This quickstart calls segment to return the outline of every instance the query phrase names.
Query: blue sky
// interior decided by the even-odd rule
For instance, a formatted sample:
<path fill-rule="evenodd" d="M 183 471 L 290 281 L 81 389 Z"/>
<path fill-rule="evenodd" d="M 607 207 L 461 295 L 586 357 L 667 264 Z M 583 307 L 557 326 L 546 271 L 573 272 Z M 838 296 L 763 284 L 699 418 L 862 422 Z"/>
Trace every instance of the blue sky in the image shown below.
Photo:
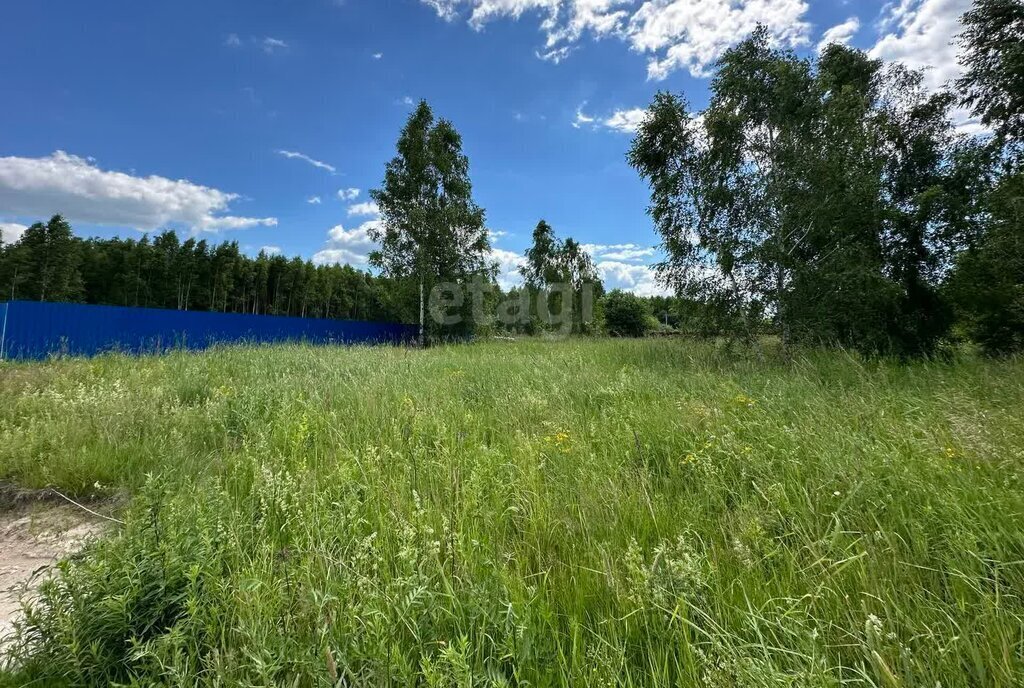
<path fill-rule="evenodd" d="M 415 99 L 427 98 L 437 114 L 453 121 L 463 136 L 478 201 L 485 209 L 506 285 L 538 219 L 546 218 L 559 233 L 589 244 L 608 284 L 650 294 L 658 290 L 647 265 L 657 260 L 657 239 L 645 214 L 648 191 L 623 160 L 639 113 L 659 88 L 685 93 L 695 110 L 707 103 L 707 73 L 716 57 L 762 21 L 781 43 L 811 55 L 826 35 L 916 68 L 931 66 L 927 83 L 934 88 L 958 73 L 955 50 L 949 45 L 968 0 L 898 0 L 892 3 L 773 0 L 186 0 L 175 2 L 41 0 L 3 4 L 0 13 L 0 177 L 0 232 L 9 241 L 31 222 L 62 211 L 81 235 L 128 236 L 169 228 L 214 240 L 235 239 L 250 254 L 266 247 L 324 262 L 340 260 L 365 267 L 367 223 L 375 221 L 366 191 L 379 183 L 397 134 Z"/>

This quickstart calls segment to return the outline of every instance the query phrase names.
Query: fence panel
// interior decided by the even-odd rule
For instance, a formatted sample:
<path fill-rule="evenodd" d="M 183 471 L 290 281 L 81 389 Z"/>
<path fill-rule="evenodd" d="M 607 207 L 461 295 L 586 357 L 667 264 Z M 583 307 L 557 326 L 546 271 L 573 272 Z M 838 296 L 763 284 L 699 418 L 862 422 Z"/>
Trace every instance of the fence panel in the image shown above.
<path fill-rule="evenodd" d="M 58 303 L 14 301 L 0 306 L 0 356 L 12 359 L 39 359 L 55 354 L 80 355 L 88 356 L 110 351 L 133 353 L 154 353 L 176 348 L 201 349 L 220 343 L 261 343 L 291 341 L 303 341 L 320 344 L 401 343 L 415 339 L 416 327 L 402 324 L 273 316 Z"/>

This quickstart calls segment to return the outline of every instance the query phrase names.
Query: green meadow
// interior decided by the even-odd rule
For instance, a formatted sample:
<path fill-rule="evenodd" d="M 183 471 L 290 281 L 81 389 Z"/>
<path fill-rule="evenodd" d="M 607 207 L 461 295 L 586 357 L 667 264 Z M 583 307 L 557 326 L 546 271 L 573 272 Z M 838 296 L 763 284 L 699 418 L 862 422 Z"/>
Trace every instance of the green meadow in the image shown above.
<path fill-rule="evenodd" d="M 771 350 L 730 356 L 708 344 L 669 340 L 580 340 L 483 343 L 421 350 L 394 348 L 243 347 L 139 359 L 119 356 L 0 366 L 0 480 L 26 490 L 51 488 L 125 522 L 60 565 L 60 575 L 43 586 L 9 647 L 3 683 L 14 685 L 407 686 L 1015 686 L 1024 681 L 1024 363 L 972 358 L 902 364 L 815 351 L 784 361 Z"/>

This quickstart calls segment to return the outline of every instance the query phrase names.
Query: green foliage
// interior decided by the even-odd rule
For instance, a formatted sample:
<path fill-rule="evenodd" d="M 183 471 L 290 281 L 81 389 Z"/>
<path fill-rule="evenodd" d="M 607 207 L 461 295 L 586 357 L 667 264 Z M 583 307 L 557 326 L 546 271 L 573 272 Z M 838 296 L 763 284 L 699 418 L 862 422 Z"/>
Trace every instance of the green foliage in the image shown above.
<path fill-rule="evenodd" d="M 559 281 L 559 276 L 557 268 L 557 257 L 561 250 L 561 244 L 555 235 L 552 227 L 542 219 L 538 223 L 533 232 L 532 239 L 532 245 L 525 251 L 526 260 L 520 271 L 527 285 L 535 289 L 540 289 L 548 285 Z"/>
<path fill-rule="evenodd" d="M 652 329 L 652 315 L 646 302 L 642 299 L 631 293 L 616 289 L 604 296 L 602 300 L 602 308 L 606 331 L 613 336 L 622 337 L 642 337 Z"/>
<path fill-rule="evenodd" d="M 473 201 L 468 158 L 463 154 L 461 137 L 449 121 L 442 119 L 436 122 L 427 101 L 421 101 L 402 130 L 396 145 L 397 155 L 387 164 L 382 188 L 370 191 L 371 196 L 381 209 L 381 223 L 369 233 L 381 248 L 370 255 L 370 262 L 387 276 L 402 280 L 412 280 L 419 285 L 421 344 L 424 338 L 426 297 L 434 285 L 444 282 L 466 284 L 473 276 L 490 276 L 494 268 L 488 263 L 489 239 L 484 223 L 484 211 Z M 431 322 L 432 334 L 439 337 L 437 322 Z"/>
<path fill-rule="evenodd" d="M 70 225 L 59 215 L 54 215 L 47 224 L 35 223 L 27 229 L 17 244 L 17 250 L 12 246 L 5 252 L 13 255 L 11 270 L 11 291 L 16 291 L 20 286 L 20 297 L 24 299 L 46 301 L 76 301 L 83 293 L 82 278 L 79 267 L 79 256 Z"/>
<path fill-rule="evenodd" d="M 950 95 L 925 95 L 920 76 L 897 67 L 887 69 L 861 52 L 833 44 L 816 60 L 806 60 L 774 46 L 763 28 L 722 56 L 713 80 L 711 104 L 699 117 L 692 116 L 683 97 L 658 93 L 631 147 L 628 160 L 651 185 L 651 214 L 669 257 L 658 270 L 680 296 L 702 303 L 718 329 L 738 338 L 754 339 L 766 315 L 773 319 L 786 347 L 795 342 L 837 344 L 869 352 L 912 356 L 931 353 L 950 327 L 948 311 L 936 291 L 951 250 L 962 241 L 977 210 L 962 183 L 965 175 L 957 160 L 972 160 L 969 143 L 956 138 L 949 121 Z"/>
<path fill-rule="evenodd" d="M 51 484 L 78 497 L 120 489 L 133 496 L 122 527 L 61 565 L 62 576 L 44 588 L 9 655 L 16 673 L 0 678 L 6 685 L 137 685 L 822 686 L 1009 686 L 1024 683 L 1024 661 L 1018 649 L 1024 616 L 1024 488 L 1024 376 L 1020 360 L 898 364 L 820 352 L 782 364 L 774 356 L 724 359 L 708 344 L 663 340 L 578 340 L 442 347 L 432 349 L 256 347 L 138 359 L 117 356 L 0 367 L 0 475 L 27 488 Z"/>
<path fill-rule="evenodd" d="M 551 325 L 551 316 L 563 314 L 566 307 L 572 308 L 572 332 L 577 333 L 593 332 L 596 319 L 594 315 L 595 301 L 603 295 L 603 284 L 591 257 L 571 236 L 564 241 L 557 238 L 552 227 L 545 220 L 540 220 L 533 233 L 533 243 L 525 252 L 525 263 L 519 268 L 534 307 L 531 323 L 534 330 Z M 571 301 L 570 305 L 563 303 L 567 296 Z"/>
<path fill-rule="evenodd" d="M 241 253 L 237 241 L 212 245 L 190 238 L 182 242 L 173 231 L 162 232 L 151 239 L 85 239 L 71 236 L 68 224 L 58 216 L 46 224 L 34 224 L 18 242 L 0 246 L 0 300 L 35 299 L 98 304 L 309 317 L 411 322 L 415 317 L 404 285 L 345 265 L 315 265 L 309 261 L 261 252 L 255 259 Z"/>
<path fill-rule="evenodd" d="M 1024 350 L 1024 172 L 1003 178 L 989 198 L 989 220 L 986 231 L 978 244 L 961 254 L 946 288 L 959 311 L 960 319 L 973 339 L 990 355 L 1006 355 Z"/>
<path fill-rule="evenodd" d="M 1024 3 L 1019 0 L 975 0 L 971 9 L 961 18 L 965 29 L 959 38 L 962 65 L 967 69 L 956 85 L 961 95 L 961 104 L 971 110 L 984 124 L 995 128 L 1000 136 L 1018 140 L 1024 137 Z"/>

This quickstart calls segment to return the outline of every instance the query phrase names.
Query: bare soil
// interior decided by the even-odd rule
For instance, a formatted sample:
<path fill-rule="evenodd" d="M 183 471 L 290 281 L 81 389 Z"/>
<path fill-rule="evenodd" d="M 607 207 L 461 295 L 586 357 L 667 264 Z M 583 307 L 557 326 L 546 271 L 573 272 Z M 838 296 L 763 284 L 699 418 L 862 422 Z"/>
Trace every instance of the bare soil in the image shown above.
<path fill-rule="evenodd" d="M 20 612 L 19 598 L 24 594 L 30 594 L 51 571 L 56 562 L 80 549 L 88 539 L 100 535 L 110 524 L 70 505 L 42 501 L 20 505 L 12 509 L 0 510 L 0 646 L 13 629 L 13 621 Z"/>

